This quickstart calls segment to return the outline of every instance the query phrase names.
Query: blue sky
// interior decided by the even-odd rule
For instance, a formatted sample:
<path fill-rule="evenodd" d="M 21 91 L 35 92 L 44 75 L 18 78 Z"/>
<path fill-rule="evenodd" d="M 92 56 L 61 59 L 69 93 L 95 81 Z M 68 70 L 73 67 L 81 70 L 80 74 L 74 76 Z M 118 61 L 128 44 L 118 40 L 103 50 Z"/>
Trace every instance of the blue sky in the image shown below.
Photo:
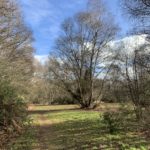
<path fill-rule="evenodd" d="M 85 9 L 86 9 L 87 0 L 18 0 L 22 10 L 25 22 L 33 32 L 33 36 L 35 40 L 33 44 L 34 47 L 36 51 L 36 55 L 46 55 L 51 51 L 53 50 L 54 42 L 57 37 L 59 34 L 60 29 L 60 25 L 64 19 L 70 16 L 72 16 L 76 13 Z M 119 6 L 119 0 L 104 0 L 109 10 L 112 14 L 114 18 L 121 28 L 122 29 L 121 36 L 124 36 L 125 34 L 129 29 L 129 24 L 127 18 L 124 18 L 126 17 L 122 15 L 122 12 Z"/>

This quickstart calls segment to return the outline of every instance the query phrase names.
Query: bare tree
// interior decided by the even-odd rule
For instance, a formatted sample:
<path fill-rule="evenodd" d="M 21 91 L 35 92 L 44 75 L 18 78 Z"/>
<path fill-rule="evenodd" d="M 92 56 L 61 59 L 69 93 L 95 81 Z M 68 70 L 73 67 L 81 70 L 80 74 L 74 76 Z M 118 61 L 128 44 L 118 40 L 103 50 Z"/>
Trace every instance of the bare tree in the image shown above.
<path fill-rule="evenodd" d="M 141 46 L 136 48 L 131 52 L 130 53 L 128 49 L 126 49 L 120 52 L 120 56 L 118 60 L 118 65 L 121 71 L 120 74 L 122 76 L 122 80 L 126 86 L 127 87 L 130 98 L 134 105 L 135 110 L 137 118 L 140 119 L 142 118 L 142 112 L 143 108 L 145 109 L 149 109 L 150 105 L 150 92 L 149 87 L 150 79 L 150 75 L 147 67 L 143 67 L 144 64 L 148 65 L 150 63 L 147 63 L 147 59 L 143 58 L 148 56 L 147 53 L 149 53 L 148 49 L 144 49 L 143 46 Z M 123 46 L 122 49 L 124 49 Z"/>
<path fill-rule="evenodd" d="M 66 90 L 70 93 L 73 98 L 77 100 L 81 107 L 85 108 L 89 107 L 94 101 L 98 99 L 101 93 L 101 87 L 98 95 L 93 94 L 97 78 L 103 78 L 101 75 L 107 72 L 107 70 L 104 64 L 108 58 L 108 52 L 106 49 L 108 42 L 112 40 L 116 33 L 117 29 L 116 25 L 112 22 L 110 22 L 109 18 L 104 11 L 98 12 L 97 13 L 90 10 L 90 11 L 78 13 L 75 16 L 64 21 L 62 25 L 62 33 L 58 39 L 57 39 L 55 52 L 54 57 L 50 57 L 50 69 L 58 80 L 62 82 Z"/>
<path fill-rule="evenodd" d="M 0 3 L 1 10 L 0 13 L 0 62 L 1 72 L 3 76 L 4 79 L 5 77 L 8 81 L 10 79 L 12 83 L 18 87 L 20 86 L 20 88 L 25 85 L 24 83 L 31 77 L 32 73 L 32 65 L 33 49 L 31 45 L 32 40 L 31 33 L 28 29 L 24 24 L 21 14 L 21 13 L 17 5 L 14 1 L 6 0 L 2 0 Z"/>
<path fill-rule="evenodd" d="M 134 104 L 137 117 L 142 118 L 143 114 L 142 116 L 143 107 L 148 110 L 150 105 L 150 97 L 149 84 L 150 78 L 149 74 L 150 66 L 150 57 L 149 44 L 146 43 L 137 49 L 133 49 L 134 52 L 131 57 L 131 55 L 124 55 L 124 67 L 121 68 L 126 68 L 124 72 L 125 72 L 124 76 L 126 80 L 129 93 L 131 99 Z M 124 5 L 122 5 L 129 16 L 129 17 L 135 21 L 132 32 L 135 34 L 143 34 L 143 33 L 147 35 L 147 41 L 149 41 L 150 29 L 150 1 L 148 0 L 124 0 L 120 2 Z"/>
<path fill-rule="evenodd" d="M 0 127 L 5 127 L 6 130 L 8 126 L 12 127 L 18 131 L 20 131 L 20 129 L 25 119 L 25 105 L 24 101 L 27 99 L 29 90 L 29 85 L 32 74 L 32 65 L 33 49 L 31 45 L 32 39 L 31 33 L 25 25 L 21 15 L 21 13 L 17 4 L 14 0 L 1 0 L 0 3 L 0 113 L 1 111 L 0 120 Z"/>
<path fill-rule="evenodd" d="M 148 0 L 124 0 L 123 2 L 123 6 L 125 9 L 126 10 L 127 10 L 131 17 L 132 17 L 138 21 L 136 27 L 135 26 L 136 32 L 138 32 L 148 34 L 150 34 L 150 23 L 149 25 L 150 19 L 150 1 Z"/>

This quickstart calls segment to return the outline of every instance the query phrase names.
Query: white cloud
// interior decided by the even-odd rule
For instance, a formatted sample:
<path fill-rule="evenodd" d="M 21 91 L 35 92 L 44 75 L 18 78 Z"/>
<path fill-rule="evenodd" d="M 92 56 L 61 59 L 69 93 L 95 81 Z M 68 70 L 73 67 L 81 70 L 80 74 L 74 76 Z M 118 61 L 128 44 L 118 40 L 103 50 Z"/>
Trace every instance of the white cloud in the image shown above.
<path fill-rule="evenodd" d="M 114 41 L 110 42 L 110 45 L 112 49 L 114 49 L 118 47 L 122 47 L 121 48 L 120 50 L 124 51 L 129 54 L 132 54 L 134 50 L 138 49 L 139 47 L 148 42 L 146 40 L 147 35 L 143 34 L 144 35 L 138 35 L 128 36 L 124 38 Z"/>
<path fill-rule="evenodd" d="M 38 60 L 41 64 L 44 64 L 47 60 L 48 62 L 48 56 L 50 55 L 35 55 L 34 58 Z"/>

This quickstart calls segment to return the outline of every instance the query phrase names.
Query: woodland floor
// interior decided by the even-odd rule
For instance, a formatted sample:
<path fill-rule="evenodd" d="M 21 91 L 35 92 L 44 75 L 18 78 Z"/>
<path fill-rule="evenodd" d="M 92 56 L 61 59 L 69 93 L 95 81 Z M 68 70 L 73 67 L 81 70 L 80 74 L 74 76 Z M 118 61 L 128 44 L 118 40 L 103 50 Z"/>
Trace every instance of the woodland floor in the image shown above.
<path fill-rule="evenodd" d="M 101 115 L 104 111 L 114 109 L 114 110 L 118 108 L 118 105 L 113 105 L 115 106 L 103 104 L 100 109 L 96 111 L 86 110 L 81 110 L 78 106 L 74 105 L 57 105 L 53 106 L 33 105 L 29 106 L 29 114 L 32 120 L 30 128 L 20 137 L 11 145 L 11 150 L 150 150 L 150 141 L 139 132 L 135 131 L 135 125 L 131 126 L 131 129 L 127 132 L 123 131 L 119 131 L 115 134 L 110 134 L 107 130 L 106 125 L 102 122 Z"/>

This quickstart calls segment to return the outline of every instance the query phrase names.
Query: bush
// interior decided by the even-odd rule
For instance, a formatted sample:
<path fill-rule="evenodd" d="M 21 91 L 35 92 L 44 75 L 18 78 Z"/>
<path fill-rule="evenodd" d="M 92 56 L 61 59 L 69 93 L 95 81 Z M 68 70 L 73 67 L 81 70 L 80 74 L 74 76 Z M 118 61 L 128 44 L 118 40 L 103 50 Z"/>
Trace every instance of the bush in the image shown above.
<path fill-rule="evenodd" d="M 18 95 L 15 88 L 12 86 L 11 86 L 9 82 L 3 81 L 0 85 L 0 119 L 0 130 L 4 130 L 10 132 L 15 130 L 16 131 L 21 132 L 21 127 L 23 126 L 23 122 L 26 121 L 26 115 L 27 117 L 26 109 L 26 105 L 24 101 L 23 103 L 23 99 L 19 96 Z"/>
<path fill-rule="evenodd" d="M 112 134 L 122 129 L 125 130 L 127 129 L 127 124 L 128 122 L 131 118 L 134 119 L 133 115 L 133 111 L 128 109 L 129 106 L 125 106 L 121 107 L 118 111 L 112 112 L 114 111 L 109 112 L 105 112 L 103 115 L 103 122 L 105 123 L 106 127 L 109 131 L 110 134 Z"/>
<path fill-rule="evenodd" d="M 120 118 L 116 116 L 118 115 L 114 112 L 105 112 L 103 115 L 103 122 L 105 123 L 106 127 L 109 131 L 110 134 L 112 134 L 116 132 L 119 128 L 120 124 Z"/>

